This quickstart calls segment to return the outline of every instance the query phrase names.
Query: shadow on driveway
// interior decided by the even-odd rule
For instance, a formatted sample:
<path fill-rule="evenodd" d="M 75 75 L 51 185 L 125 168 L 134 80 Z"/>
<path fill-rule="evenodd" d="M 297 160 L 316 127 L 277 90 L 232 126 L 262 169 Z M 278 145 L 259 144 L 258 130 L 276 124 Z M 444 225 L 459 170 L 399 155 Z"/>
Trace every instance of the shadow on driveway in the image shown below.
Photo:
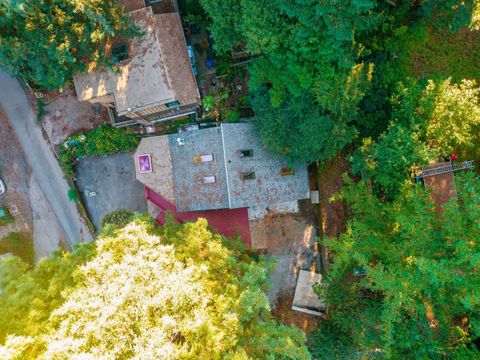
<path fill-rule="evenodd" d="M 98 231 L 103 217 L 110 212 L 121 209 L 125 209 L 137 212 L 146 212 L 147 210 L 143 185 L 135 179 L 135 174 L 133 153 L 122 153 L 118 154 L 99 157 L 91 157 L 80 159 L 77 168 L 77 186 L 93 224 Z"/>

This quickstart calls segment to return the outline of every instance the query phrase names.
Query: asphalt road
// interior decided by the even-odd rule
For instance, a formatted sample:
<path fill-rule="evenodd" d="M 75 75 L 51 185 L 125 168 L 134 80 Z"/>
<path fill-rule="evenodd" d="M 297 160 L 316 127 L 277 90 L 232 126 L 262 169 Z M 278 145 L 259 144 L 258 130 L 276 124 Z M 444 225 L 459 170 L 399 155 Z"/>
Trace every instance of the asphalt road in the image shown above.
<path fill-rule="evenodd" d="M 23 90 L 17 80 L 0 70 L 0 105 L 4 110 L 32 169 L 35 178 L 53 210 L 61 226 L 70 247 L 74 244 L 92 240 L 92 236 L 79 213 L 74 203 L 68 200 L 67 194 L 69 187 L 61 169 L 52 151 L 42 135 L 41 129 L 35 123 L 35 114 Z M 1 156 L 8 156 L 8 154 L 1 154 Z"/>

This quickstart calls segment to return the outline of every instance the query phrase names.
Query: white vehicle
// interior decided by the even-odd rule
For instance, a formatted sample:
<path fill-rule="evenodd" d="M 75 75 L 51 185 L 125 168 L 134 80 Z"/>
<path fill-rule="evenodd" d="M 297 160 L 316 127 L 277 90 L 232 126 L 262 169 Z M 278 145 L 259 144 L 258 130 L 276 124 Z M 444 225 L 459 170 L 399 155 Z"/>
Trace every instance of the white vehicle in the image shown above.
<path fill-rule="evenodd" d="M 4 193 L 5 193 L 6 189 L 6 188 L 5 184 L 1 178 L 0 180 L 0 195 Z"/>

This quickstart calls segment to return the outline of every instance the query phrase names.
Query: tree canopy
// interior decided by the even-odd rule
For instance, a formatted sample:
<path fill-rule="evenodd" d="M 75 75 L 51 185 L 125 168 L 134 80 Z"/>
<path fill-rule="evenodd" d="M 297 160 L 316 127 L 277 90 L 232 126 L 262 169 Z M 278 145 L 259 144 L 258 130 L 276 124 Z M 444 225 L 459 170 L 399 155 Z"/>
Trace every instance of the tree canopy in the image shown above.
<path fill-rule="evenodd" d="M 385 1 L 365 0 L 339 1 L 297 0 L 265 1 L 243 0 L 239 1 L 199 0 L 211 20 L 210 29 L 214 39 L 214 47 L 219 52 L 227 52 L 240 44 L 254 57 L 248 68 L 250 76 L 249 87 L 254 93 L 253 106 L 263 141 L 271 150 L 280 153 L 298 148 L 297 159 L 307 161 L 329 159 L 355 139 L 353 127 L 378 137 L 386 129 L 389 122 L 389 99 L 399 80 L 403 80 L 398 69 L 407 69 L 408 57 L 420 40 L 419 33 L 423 33 L 435 23 L 447 30 L 454 31 L 468 23 L 473 6 L 472 1 L 458 3 L 450 0 L 434 1 Z M 285 129 L 295 129 L 301 136 L 285 137 Z M 409 39 L 412 49 L 409 53 L 402 45 Z M 339 139 L 331 140 L 328 136 L 335 137 L 340 132 Z"/>
<path fill-rule="evenodd" d="M 350 181 L 341 196 L 351 208 L 353 213 L 346 232 L 337 239 L 328 239 L 327 244 L 336 256 L 327 278 L 328 289 L 324 295 L 328 304 L 330 321 L 347 344 L 331 346 L 337 352 L 348 351 L 348 346 L 367 354 L 390 358 L 410 358 L 414 353 L 416 358 L 478 358 L 480 354 L 476 345 L 480 332 L 480 281 L 477 275 L 480 270 L 479 256 L 480 252 L 480 181 L 472 172 L 457 178 L 458 199 L 452 199 L 440 213 L 424 188 L 410 183 L 402 186 L 400 194 L 393 202 L 383 203 L 370 193 L 364 182 L 355 185 Z M 320 341 L 315 344 L 313 356 L 327 350 Z M 363 277 L 353 277 L 354 268 L 363 269 L 367 274 Z"/>
<path fill-rule="evenodd" d="M 266 278 L 272 265 L 261 259 L 255 260 L 244 252 L 238 242 L 225 240 L 209 231 L 205 219 L 183 225 L 168 225 L 156 230 L 148 219 L 137 218 L 129 223 L 129 217 L 123 214 L 106 218 L 102 234 L 94 243 L 81 245 L 71 253 L 56 254 L 53 258 L 42 260 L 31 270 L 17 258 L 3 261 L 0 266 L 1 306 L 3 314 L 0 324 L 0 334 L 4 343 L 0 348 L 1 359 L 59 359 L 63 358 L 128 359 L 166 358 L 173 359 L 199 358 L 210 359 L 256 359 L 265 358 L 288 359 L 306 359 L 311 358 L 305 346 L 305 337 L 298 328 L 277 324 L 270 315 L 266 293 Z M 127 225 L 121 229 L 108 221 Z"/>
<path fill-rule="evenodd" d="M 131 26 L 124 9 L 118 6 L 117 1 L 111 0 L 22 0 L 20 1 L 0 1 L 0 65 L 16 75 L 20 75 L 28 82 L 40 88 L 50 90 L 61 87 L 67 82 L 71 80 L 74 73 L 86 71 L 87 66 L 111 64 L 106 46 L 113 38 L 128 38 L 139 34 L 138 30 Z"/>
<path fill-rule="evenodd" d="M 372 183 L 377 194 L 383 194 L 385 198 L 391 198 L 397 195 L 401 183 L 416 176 L 423 165 L 434 159 L 454 153 L 462 160 L 477 159 L 480 154 L 480 135 L 479 88 L 474 80 L 464 80 L 459 83 L 455 83 L 449 78 L 445 80 L 430 80 L 423 82 L 410 79 L 398 85 L 397 91 L 392 97 L 392 117 L 388 129 L 375 140 L 365 137 L 352 158 L 352 171 Z"/>

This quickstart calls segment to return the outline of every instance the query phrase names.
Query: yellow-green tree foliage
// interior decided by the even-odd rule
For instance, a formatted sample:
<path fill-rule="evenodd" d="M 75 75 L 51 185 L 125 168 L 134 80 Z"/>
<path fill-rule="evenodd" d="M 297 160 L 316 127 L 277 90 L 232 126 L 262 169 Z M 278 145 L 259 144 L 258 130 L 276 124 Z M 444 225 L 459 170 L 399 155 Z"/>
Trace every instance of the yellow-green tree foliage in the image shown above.
<path fill-rule="evenodd" d="M 426 123 L 426 135 L 432 145 L 446 152 L 459 152 L 461 156 L 477 158 L 480 154 L 480 89 L 474 80 L 463 80 L 458 84 L 452 83 L 450 78 L 441 82 L 429 81 L 425 91 L 425 96 L 431 103 L 430 116 Z"/>
<path fill-rule="evenodd" d="M 34 269 L 28 269 L 16 259 L 4 261 L 1 266 L 3 291 L 0 299 L 3 313 L 0 328 L 5 341 L 0 351 L 1 359 L 274 359 L 305 359 L 310 357 L 305 346 L 305 337 L 299 329 L 277 324 L 271 317 L 265 290 L 265 283 L 271 264 L 248 256 L 235 242 L 227 242 L 220 236 L 209 231 L 205 219 L 183 225 L 169 225 L 156 230 L 150 221 L 142 218 L 131 222 L 123 228 L 107 225 L 95 243 L 82 246 L 73 253 L 40 262 Z"/>

